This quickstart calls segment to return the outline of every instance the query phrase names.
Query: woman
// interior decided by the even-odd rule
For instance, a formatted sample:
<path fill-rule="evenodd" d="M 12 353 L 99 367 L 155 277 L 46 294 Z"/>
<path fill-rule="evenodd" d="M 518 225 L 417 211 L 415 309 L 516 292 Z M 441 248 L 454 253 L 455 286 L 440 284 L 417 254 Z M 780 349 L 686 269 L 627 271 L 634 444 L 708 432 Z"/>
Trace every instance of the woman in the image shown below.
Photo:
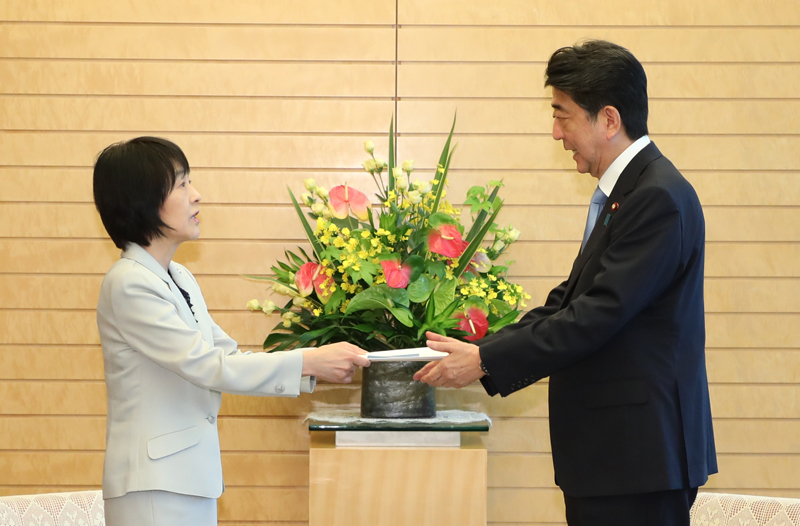
<path fill-rule="evenodd" d="M 109 146 L 99 156 L 94 168 L 94 199 L 105 228 L 123 255 L 105 275 L 98 302 L 97 319 L 103 351 L 108 410 L 103 487 L 107 526 L 217 525 L 216 500 L 224 490 L 216 419 L 221 403 L 221 392 L 262 396 L 293 396 L 312 391 L 317 377 L 334 382 L 350 382 L 357 366 L 369 366 L 363 350 L 346 343 L 280 353 L 241 353 L 236 344 L 211 318 L 195 278 L 186 268 L 170 260 L 181 243 L 199 238 L 199 204 L 201 197 L 191 185 L 188 161 L 178 146 L 160 138 L 143 137 Z"/>

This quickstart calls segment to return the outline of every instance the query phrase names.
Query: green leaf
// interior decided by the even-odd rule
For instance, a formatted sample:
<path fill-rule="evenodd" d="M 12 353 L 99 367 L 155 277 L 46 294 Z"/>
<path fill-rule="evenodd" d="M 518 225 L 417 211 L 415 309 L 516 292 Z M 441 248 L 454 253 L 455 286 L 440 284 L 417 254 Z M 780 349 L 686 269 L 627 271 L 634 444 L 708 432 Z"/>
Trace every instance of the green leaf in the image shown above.
<path fill-rule="evenodd" d="M 351 230 L 357 229 L 359 226 L 359 222 L 355 217 L 349 216 L 343 219 L 333 218 L 330 219 L 331 222 L 341 229 L 343 228 L 347 228 Z"/>
<path fill-rule="evenodd" d="M 397 215 L 392 213 L 386 213 L 379 216 L 379 227 L 396 234 L 397 226 Z"/>
<path fill-rule="evenodd" d="M 346 293 L 339 287 L 337 287 L 337 290 L 333 292 L 333 293 L 328 301 L 324 306 L 324 313 L 327 315 L 334 313 L 339 306 L 346 297 Z"/>
<path fill-rule="evenodd" d="M 478 215 L 475 220 L 466 238 L 467 242 L 471 242 L 484 225 L 484 221 L 485 221 L 488 214 L 487 210 L 482 210 Z M 500 187 L 498 184 L 494 189 L 490 195 L 486 202 L 493 203 L 498 193 Z"/>
<path fill-rule="evenodd" d="M 377 330 L 377 326 L 373 324 L 369 324 L 363 323 L 351 327 L 355 330 L 366 333 L 372 333 L 376 331 Z"/>
<path fill-rule="evenodd" d="M 489 326 L 488 332 L 494 333 L 506 326 L 511 324 L 515 322 L 520 313 L 519 311 L 513 310 L 507 314 L 500 319 Z"/>
<path fill-rule="evenodd" d="M 457 268 L 454 272 L 455 277 L 459 278 L 466 269 L 475 253 L 480 246 L 485 236 L 502 207 L 502 202 L 498 201 L 495 210 L 490 219 L 471 241 L 466 249 L 459 258 L 459 263 Z"/>
<path fill-rule="evenodd" d="M 433 298 L 435 307 L 435 315 L 437 315 L 447 308 L 454 301 L 455 291 L 457 283 L 457 279 L 452 279 L 440 283 L 433 294 Z"/>
<path fill-rule="evenodd" d="M 315 340 L 319 337 L 335 329 L 335 326 L 330 326 L 315 330 L 308 331 L 303 334 L 298 338 L 298 342 L 305 344 Z"/>
<path fill-rule="evenodd" d="M 287 259 L 291 258 L 297 266 L 298 267 L 300 267 L 306 263 L 306 262 L 302 260 L 303 259 L 298 256 L 290 251 L 285 250 L 285 255 L 286 253 Z"/>
<path fill-rule="evenodd" d="M 430 260 L 426 262 L 426 269 L 429 274 L 438 278 L 443 278 L 445 274 L 446 266 L 444 262 L 438 261 L 430 261 Z"/>
<path fill-rule="evenodd" d="M 451 318 L 451 317 L 459 306 L 460 306 L 460 302 L 453 301 L 448 305 L 434 318 L 433 322 L 438 325 L 442 323 L 446 320 Z M 456 320 L 452 326 L 457 325 L 458 321 Z"/>
<path fill-rule="evenodd" d="M 294 206 L 309 241 L 317 257 L 320 261 L 323 259 L 321 255 L 323 251 L 323 246 L 315 236 L 314 231 L 310 226 L 301 209 L 291 189 L 289 189 L 289 193 Z"/>
<path fill-rule="evenodd" d="M 417 280 L 410 282 L 407 289 L 410 301 L 417 303 L 422 303 L 428 299 L 436 286 L 436 282 L 428 276 L 423 274 Z"/>
<path fill-rule="evenodd" d="M 504 301 L 496 299 L 494 299 L 489 302 L 499 311 L 501 317 L 506 315 L 514 309 Z"/>
<path fill-rule="evenodd" d="M 388 191 L 391 191 L 395 189 L 395 183 L 393 175 L 393 168 L 396 164 L 395 151 L 395 138 L 393 122 L 393 115 L 390 122 L 389 139 L 389 148 L 388 171 Z"/>
<path fill-rule="evenodd" d="M 362 310 L 375 309 L 391 309 L 398 305 L 408 306 L 408 293 L 403 289 L 392 289 L 385 284 L 379 284 L 363 291 L 353 297 L 348 305 L 345 315 Z"/>
<path fill-rule="evenodd" d="M 288 342 L 296 342 L 299 338 L 296 334 L 279 333 L 273 332 L 267 336 L 263 344 L 263 348 L 266 349 L 275 345 L 279 343 Z"/>
<path fill-rule="evenodd" d="M 407 259 L 405 263 L 411 267 L 411 271 L 410 280 L 411 282 L 415 281 L 424 273 L 425 269 L 425 261 L 423 257 L 418 255 L 412 255 Z"/>
<path fill-rule="evenodd" d="M 446 184 L 445 184 L 450 157 L 452 153 L 450 149 L 450 145 L 456 121 L 457 113 L 455 113 L 453 123 L 449 135 L 444 147 L 437 166 L 437 171 L 434 178 L 439 181 L 439 182 L 434 189 L 436 195 L 430 212 L 435 213 L 438 209 L 439 204 Z M 443 167 L 443 173 L 439 173 L 438 166 Z"/>
<path fill-rule="evenodd" d="M 413 327 L 413 315 L 408 309 L 400 307 L 392 307 L 388 309 L 399 322 L 408 327 Z"/>
<path fill-rule="evenodd" d="M 447 214 L 440 212 L 436 212 L 429 217 L 429 225 L 434 228 L 438 228 L 443 225 L 451 225 L 455 226 L 459 224 L 456 219 Z"/>

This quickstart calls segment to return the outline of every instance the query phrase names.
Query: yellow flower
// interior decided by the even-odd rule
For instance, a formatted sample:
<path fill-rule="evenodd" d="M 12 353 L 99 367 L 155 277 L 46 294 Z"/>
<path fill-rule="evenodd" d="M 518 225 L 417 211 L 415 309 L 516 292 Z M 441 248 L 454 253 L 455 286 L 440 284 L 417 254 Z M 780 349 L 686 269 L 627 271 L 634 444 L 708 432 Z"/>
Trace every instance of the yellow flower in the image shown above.
<path fill-rule="evenodd" d="M 422 196 L 418 190 L 413 190 L 408 192 L 408 197 L 410 202 L 415 205 L 421 203 L 422 201 Z"/>
<path fill-rule="evenodd" d="M 364 144 L 364 148 L 367 153 L 372 154 L 374 150 L 374 145 L 373 141 L 369 140 L 366 140 Z"/>
<path fill-rule="evenodd" d="M 342 229 L 341 232 L 343 236 L 348 237 L 350 236 L 350 230 L 346 227 Z"/>
<path fill-rule="evenodd" d="M 362 163 L 362 165 L 367 172 L 372 173 L 373 173 L 378 170 L 378 167 L 376 162 L 375 159 L 368 159 Z"/>
<path fill-rule="evenodd" d="M 370 236 L 370 232 L 366 230 L 365 230 L 361 232 L 361 237 L 365 239 L 369 238 Z"/>
<path fill-rule="evenodd" d="M 333 233 L 337 232 L 339 229 L 337 225 L 333 223 L 330 223 L 328 226 L 328 230 Z"/>
<path fill-rule="evenodd" d="M 374 238 L 371 241 L 371 245 L 374 247 L 379 247 L 377 246 L 381 243 L 380 242 L 378 239 Z"/>
<path fill-rule="evenodd" d="M 346 244 L 344 240 L 340 237 L 336 237 L 333 242 L 334 246 L 337 248 L 343 248 Z"/>
<path fill-rule="evenodd" d="M 318 308 L 316 308 L 313 310 L 313 314 L 318 317 L 319 316 L 323 313 L 323 310 Z"/>
<path fill-rule="evenodd" d="M 303 180 L 304 185 L 306 189 L 310 192 L 314 191 L 316 187 L 316 183 L 314 179 L 313 178 L 310 178 Z"/>
<path fill-rule="evenodd" d="M 358 257 L 362 259 L 366 259 L 369 257 L 369 253 L 365 250 L 362 249 L 358 254 Z"/>
<path fill-rule="evenodd" d="M 393 244 L 394 244 L 396 240 L 396 236 L 394 234 L 390 234 L 388 237 L 388 241 Z"/>
<path fill-rule="evenodd" d="M 248 301 L 246 306 L 250 311 L 254 311 L 259 309 L 260 307 L 259 302 L 257 299 L 253 299 L 249 301 Z"/>
<path fill-rule="evenodd" d="M 409 173 L 414 170 L 414 161 L 412 160 L 407 160 L 402 163 L 402 170 L 408 173 Z"/>

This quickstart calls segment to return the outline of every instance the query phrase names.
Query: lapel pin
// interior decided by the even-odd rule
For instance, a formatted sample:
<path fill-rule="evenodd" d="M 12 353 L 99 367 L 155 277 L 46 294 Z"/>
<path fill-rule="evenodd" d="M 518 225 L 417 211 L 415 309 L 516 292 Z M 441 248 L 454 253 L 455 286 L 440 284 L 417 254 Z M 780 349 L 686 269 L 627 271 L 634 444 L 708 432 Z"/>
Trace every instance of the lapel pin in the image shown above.
<path fill-rule="evenodd" d="M 611 210 L 614 211 L 615 211 L 619 208 L 619 204 L 616 202 L 614 202 L 611 206 Z"/>

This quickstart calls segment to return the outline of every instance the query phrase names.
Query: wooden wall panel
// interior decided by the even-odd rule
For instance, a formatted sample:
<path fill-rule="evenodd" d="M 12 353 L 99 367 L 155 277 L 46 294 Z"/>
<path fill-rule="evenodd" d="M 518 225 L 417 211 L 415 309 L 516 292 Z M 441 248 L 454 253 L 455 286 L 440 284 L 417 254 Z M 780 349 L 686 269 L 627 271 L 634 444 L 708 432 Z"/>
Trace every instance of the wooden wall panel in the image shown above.
<path fill-rule="evenodd" d="M 526 25 L 518 27 L 479 26 L 467 27 L 459 25 L 406 25 L 399 34 L 398 48 L 405 62 L 421 61 L 483 62 L 546 62 L 553 50 L 589 38 L 610 40 L 634 51 L 641 62 L 796 62 L 800 57 L 800 32 L 794 27 L 672 27 L 668 26 L 642 27 L 620 25 L 569 27 L 550 27 L 543 25 Z"/>
<path fill-rule="evenodd" d="M 201 24 L 205 25 L 224 24 L 297 24 L 301 25 L 376 24 L 395 24 L 396 4 L 390 0 L 342 0 L 334 4 L 324 0 L 303 0 L 302 4 L 277 2 L 255 3 L 248 0 L 231 0 L 223 6 L 216 4 L 198 4 L 191 0 L 173 0 L 166 2 L 155 0 L 145 0 L 131 4 L 120 4 L 111 9 L 101 0 L 89 0 L 78 3 L 65 3 L 58 0 L 35 0 L 29 3 L 3 2 L 0 12 L 0 19 L 14 21 L 59 22 L 144 23 Z"/>
<path fill-rule="evenodd" d="M 400 157 L 417 161 L 412 179 L 429 179 L 455 112 L 459 111 L 449 199 L 458 204 L 471 186 L 502 178 L 506 207 L 499 221 L 522 230 L 522 239 L 509 253 L 513 278 L 525 286 L 535 307 L 565 276 L 577 251 L 593 180 L 575 172 L 568 155 L 551 137 L 550 92 L 542 87 L 544 65 L 552 50 L 587 37 L 607 38 L 629 47 L 642 60 L 649 78 L 651 136 L 694 185 L 703 204 L 707 223 L 706 277 L 707 361 L 721 471 L 708 484 L 709 490 L 799 497 L 800 275 L 798 96 L 800 73 L 800 13 L 792 0 L 774 0 L 767 9 L 754 0 L 731 7 L 719 0 L 704 3 L 610 0 L 588 20 L 579 1 L 510 0 L 501 4 L 458 0 L 252 2 L 231 0 L 224 7 L 181 0 L 108 5 L 98 0 L 0 2 L 0 255 L 0 428 L 0 495 L 99 487 L 105 427 L 105 396 L 94 309 L 102 276 L 120 253 L 105 236 L 92 204 L 91 169 L 96 153 L 111 142 L 146 134 L 170 137 L 187 151 L 194 183 L 203 195 L 201 241 L 182 247 L 175 258 L 196 273 L 214 317 L 245 349 L 257 350 L 276 318 L 244 310 L 249 298 L 281 300 L 244 274 L 266 274 L 284 249 L 306 244 L 289 204 L 287 186 L 297 194 L 308 177 L 329 188 L 346 181 L 370 194 L 373 182 L 360 168 L 365 138 L 385 157 L 388 120 L 396 111 Z M 227 490 L 219 505 L 222 525 L 307 525 L 307 431 L 302 419 L 310 411 L 359 405 L 359 374 L 352 386 L 321 385 L 313 395 L 295 399 L 224 396 L 220 426 Z M 484 439 L 489 449 L 489 524 L 563 525 L 562 494 L 554 487 L 547 420 L 547 380 L 506 398 L 487 397 L 480 386 L 438 391 L 437 406 L 488 412 L 495 426 Z"/>
<path fill-rule="evenodd" d="M 585 5 L 581 0 L 569 0 L 556 4 L 540 0 L 506 0 L 500 9 L 496 4 L 481 2 L 464 3 L 457 0 L 407 0 L 399 4 L 399 21 L 403 25 L 552 26 L 631 26 L 717 26 L 798 25 L 800 17 L 792 0 L 777 0 L 772 2 L 769 9 L 763 9 L 760 4 L 753 2 L 738 3 L 735 9 L 725 9 L 728 5 L 724 3 L 713 1 L 700 4 L 679 2 L 663 3 L 656 0 L 646 0 L 633 5 L 625 0 L 611 0 L 591 13 L 591 21 L 587 20 Z"/>
<path fill-rule="evenodd" d="M 106 24 L 66 23 L 46 25 L 38 23 L 18 23 L 7 27 L 0 36 L 0 57 L 10 58 L 86 59 L 196 60 L 257 61 L 392 61 L 395 45 L 395 30 L 389 25 L 378 27 L 351 26 L 347 27 L 280 26 L 186 25 L 148 24 L 111 25 Z"/>

